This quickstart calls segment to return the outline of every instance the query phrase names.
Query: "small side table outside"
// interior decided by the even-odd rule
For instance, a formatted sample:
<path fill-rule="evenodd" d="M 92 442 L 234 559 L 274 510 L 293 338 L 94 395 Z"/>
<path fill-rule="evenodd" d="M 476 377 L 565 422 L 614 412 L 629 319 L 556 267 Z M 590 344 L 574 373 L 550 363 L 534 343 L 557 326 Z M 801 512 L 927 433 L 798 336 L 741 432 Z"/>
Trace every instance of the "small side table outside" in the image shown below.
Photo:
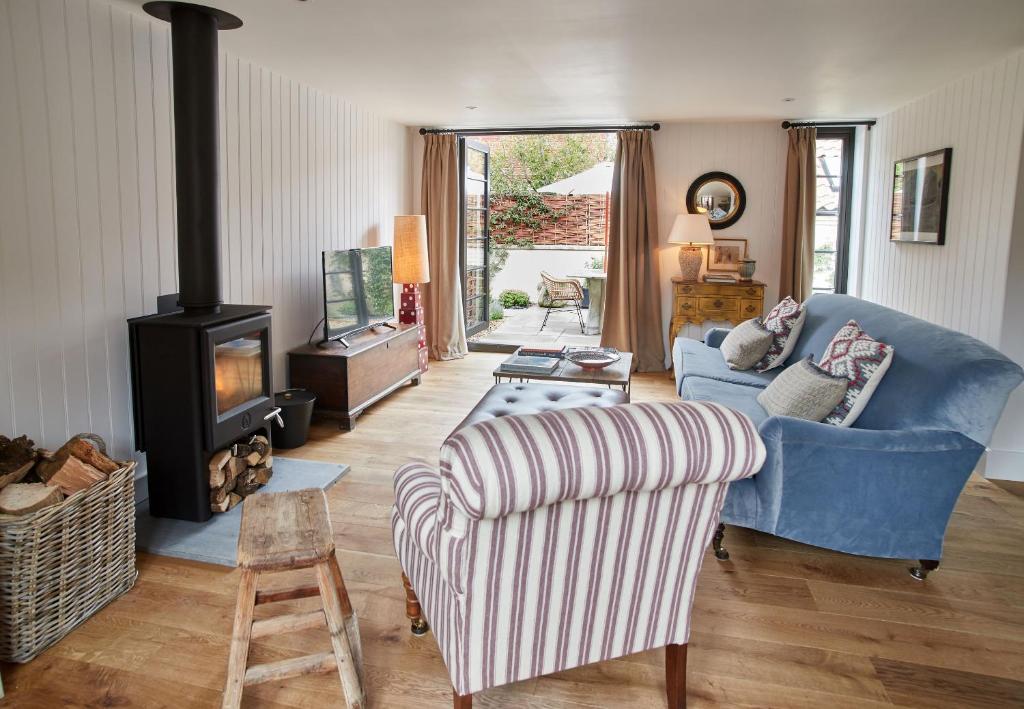
<path fill-rule="evenodd" d="M 603 270 L 591 269 L 586 269 L 568 274 L 568 278 L 582 279 L 586 281 L 589 292 L 590 300 L 584 335 L 599 335 L 602 331 L 604 292 L 607 275 Z"/>
<path fill-rule="evenodd" d="M 631 372 L 633 352 L 620 352 L 621 359 L 601 370 L 586 370 L 566 360 L 561 360 L 558 366 L 549 374 L 527 373 L 513 373 L 502 371 L 500 365 L 492 372 L 496 384 L 505 381 L 546 381 L 598 385 L 604 385 L 610 388 L 621 388 L 628 396 L 630 392 Z"/>

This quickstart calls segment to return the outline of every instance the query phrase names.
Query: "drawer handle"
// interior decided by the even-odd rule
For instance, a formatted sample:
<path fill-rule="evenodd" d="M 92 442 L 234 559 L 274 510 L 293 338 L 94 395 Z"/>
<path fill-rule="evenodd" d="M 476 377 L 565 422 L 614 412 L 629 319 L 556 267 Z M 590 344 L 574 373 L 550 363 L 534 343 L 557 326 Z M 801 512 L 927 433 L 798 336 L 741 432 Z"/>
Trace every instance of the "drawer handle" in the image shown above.
<path fill-rule="evenodd" d="M 746 309 L 746 312 L 751 313 L 755 311 L 755 307 L 752 305 L 748 305 Z"/>
<path fill-rule="evenodd" d="M 691 293 L 693 292 L 693 288 L 689 286 L 685 286 L 682 288 L 682 292 L 687 293 Z"/>
<path fill-rule="evenodd" d="M 747 292 L 747 294 L 752 296 L 757 294 L 757 290 L 753 288 L 748 288 L 746 292 Z"/>
<path fill-rule="evenodd" d="M 719 299 L 717 299 L 713 302 L 713 306 L 717 309 L 720 309 L 723 305 L 723 301 Z"/>
<path fill-rule="evenodd" d="M 682 309 L 684 310 L 688 310 L 692 308 L 692 305 L 688 303 L 686 303 L 682 305 Z"/>

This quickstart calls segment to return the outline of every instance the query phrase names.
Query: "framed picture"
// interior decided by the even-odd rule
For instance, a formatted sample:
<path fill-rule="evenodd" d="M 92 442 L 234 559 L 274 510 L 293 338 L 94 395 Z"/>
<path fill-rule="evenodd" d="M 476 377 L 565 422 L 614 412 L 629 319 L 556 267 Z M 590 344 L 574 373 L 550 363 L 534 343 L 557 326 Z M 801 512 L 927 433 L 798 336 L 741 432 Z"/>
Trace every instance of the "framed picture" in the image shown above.
<path fill-rule="evenodd" d="M 952 148 L 938 150 L 895 162 L 890 232 L 890 240 L 896 242 L 906 242 L 943 245 L 945 240 L 945 226 L 947 214 L 950 171 Z"/>
<path fill-rule="evenodd" d="M 713 244 L 708 248 L 707 269 L 708 273 L 737 273 L 742 259 L 747 258 L 747 240 L 740 238 L 715 238 Z"/>

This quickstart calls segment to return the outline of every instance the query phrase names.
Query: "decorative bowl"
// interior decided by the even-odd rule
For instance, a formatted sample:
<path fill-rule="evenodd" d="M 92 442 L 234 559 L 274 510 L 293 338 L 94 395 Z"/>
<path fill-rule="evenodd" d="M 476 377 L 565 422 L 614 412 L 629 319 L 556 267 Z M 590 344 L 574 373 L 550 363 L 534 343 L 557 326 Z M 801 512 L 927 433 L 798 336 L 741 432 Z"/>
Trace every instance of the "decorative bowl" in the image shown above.
<path fill-rule="evenodd" d="M 568 353 L 564 355 L 565 359 L 586 370 L 600 370 L 620 360 L 622 356 L 617 352 L 611 352 L 603 350 L 581 350 Z"/>

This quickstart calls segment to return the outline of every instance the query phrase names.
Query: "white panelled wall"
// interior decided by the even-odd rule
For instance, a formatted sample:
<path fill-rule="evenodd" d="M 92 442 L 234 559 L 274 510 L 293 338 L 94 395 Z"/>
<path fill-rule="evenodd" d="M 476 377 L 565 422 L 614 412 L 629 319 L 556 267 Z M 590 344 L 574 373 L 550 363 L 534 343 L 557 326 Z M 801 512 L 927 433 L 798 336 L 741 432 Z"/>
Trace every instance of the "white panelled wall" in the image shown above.
<path fill-rule="evenodd" d="M 0 433 L 26 434 L 43 446 L 55 447 L 76 432 L 93 431 L 106 438 L 118 458 L 133 457 L 126 318 L 155 312 L 157 295 L 177 291 L 169 26 L 93 0 L 0 0 L 0 351 Z M 221 58 L 222 259 L 225 302 L 272 304 L 275 388 L 286 385 L 285 352 L 306 339 L 322 313 L 320 250 L 390 243 L 392 216 L 410 211 L 410 138 L 406 128 L 234 56 Z"/>
<path fill-rule="evenodd" d="M 773 307 L 778 298 L 781 235 L 787 137 L 779 121 L 765 122 L 695 123 L 662 123 L 661 130 L 654 133 L 654 150 L 661 252 L 662 310 L 664 336 L 671 352 L 668 337 L 672 303 L 671 276 L 679 275 L 678 246 L 666 243 L 676 214 L 686 212 L 685 197 L 692 180 L 707 172 L 720 171 L 733 174 L 744 187 L 747 203 L 743 216 L 730 228 L 712 231 L 716 238 L 747 238 L 749 257 L 758 260 L 754 279 L 766 282 L 765 309 Z M 723 324 L 708 321 L 701 326 L 688 325 L 680 334 L 699 339 L 708 328 Z M 704 249 L 705 265 L 708 252 Z"/>
<path fill-rule="evenodd" d="M 879 119 L 871 134 L 870 161 L 861 283 L 862 297 L 979 338 L 995 347 L 999 346 L 1011 229 L 1015 204 L 1017 174 L 1024 123 L 1024 53 L 1019 53 L 948 85 Z M 894 161 L 946 147 L 953 147 L 945 246 L 889 242 Z"/>
<path fill-rule="evenodd" d="M 1012 345 L 1015 335 L 1010 328 L 1020 329 L 1024 302 L 1010 303 L 1010 298 L 1021 290 L 1008 289 L 1010 254 L 1015 212 L 1024 211 L 1024 200 L 1017 195 L 1024 131 L 1024 52 L 1019 52 L 945 86 L 880 118 L 871 134 L 860 296 L 978 338 L 1024 364 L 1024 350 Z M 893 164 L 896 160 L 946 147 L 953 147 L 945 246 L 889 242 Z M 1024 394 L 1018 389 L 997 430 L 986 467 L 987 477 L 1024 479 Z"/>

